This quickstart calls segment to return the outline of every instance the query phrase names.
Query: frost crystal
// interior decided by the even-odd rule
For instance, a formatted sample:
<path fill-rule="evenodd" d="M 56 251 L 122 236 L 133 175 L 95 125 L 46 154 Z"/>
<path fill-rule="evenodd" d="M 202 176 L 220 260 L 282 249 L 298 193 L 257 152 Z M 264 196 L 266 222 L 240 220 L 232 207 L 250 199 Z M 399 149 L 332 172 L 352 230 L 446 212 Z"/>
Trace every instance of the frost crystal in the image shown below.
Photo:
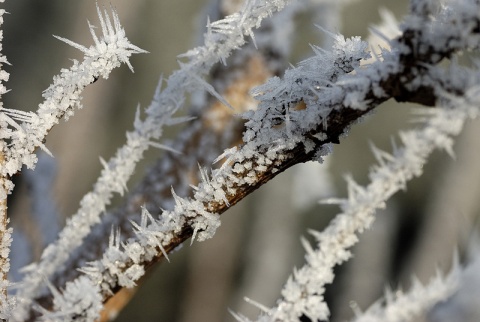
<path fill-rule="evenodd" d="M 53 313 L 44 309 L 40 309 L 43 314 L 43 319 L 47 321 L 62 321 L 66 322 L 73 321 L 88 322 L 93 321 L 99 318 L 101 309 L 103 308 L 102 299 L 100 294 L 98 285 L 93 285 L 88 277 L 82 277 L 72 282 L 67 283 L 65 290 L 62 293 L 50 286 L 53 296 L 53 301 L 55 312 Z"/>

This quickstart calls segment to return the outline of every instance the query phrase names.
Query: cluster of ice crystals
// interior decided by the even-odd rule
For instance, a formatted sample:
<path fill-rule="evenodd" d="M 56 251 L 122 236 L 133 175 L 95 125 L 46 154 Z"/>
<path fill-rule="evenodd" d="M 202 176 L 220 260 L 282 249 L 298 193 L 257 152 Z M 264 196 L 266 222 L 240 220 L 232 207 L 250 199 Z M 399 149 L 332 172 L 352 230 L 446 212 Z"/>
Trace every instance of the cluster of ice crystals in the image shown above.
<path fill-rule="evenodd" d="M 8 280 L 4 279 L 3 279 L 1 280 L 0 281 L 0 291 L 1 289 L 0 298 L 0 319 L 3 320 L 8 321 L 11 315 L 12 310 L 15 308 L 17 301 L 16 302 L 16 297 L 11 296 L 7 296 L 6 289 L 11 286 Z"/>
<path fill-rule="evenodd" d="M 384 322 L 411 321 L 429 311 L 437 304 L 448 298 L 457 291 L 462 273 L 461 267 L 455 266 L 445 278 L 439 273 L 426 285 L 422 285 L 418 279 L 412 278 L 412 286 L 408 292 L 397 291 L 394 293 L 389 290 L 386 291 L 384 301 L 379 301 L 375 303 L 364 312 L 356 311 L 356 318 L 351 321 L 358 322 Z"/>
<path fill-rule="evenodd" d="M 54 82 L 43 94 L 46 101 L 39 105 L 38 114 L 9 110 L 0 111 L 0 116 L 11 117 L 25 122 L 21 125 L 9 123 L 18 131 L 12 131 L 10 137 L 11 143 L 5 155 L 6 163 L 3 175 L 15 173 L 22 164 L 33 167 L 36 159 L 32 153 L 38 145 L 46 150 L 41 142 L 51 127 L 57 123 L 62 116 L 67 117 L 72 114 L 75 107 L 80 108 L 81 91 L 100 76 L 107 78 L 112 69 L 125 62 L 131 68 L 128 59 L 132 54 L 145 52 L 129 42 L 115 12 L 112 13 L 113 24 L 106 11 L 102 13 L 97 6 L 103 37 L 99 40 L 91 24 L 90 28 L 95 44 L 90 49 L 63 38 L 59 39 L 85 52 L 85 57 L 82 63 L 75 61 L 71 69 L 62 69 L 60 76 L 54 76 Z M 127 134 L 127 145 L 119 149 L 115 157 L 108 163 L 102 160 L 104 168 L 92 192 L 86 195 L 81 201 L 78 215 L 71 218 L 55 243 L 50 244 L 45 250 L 40 263 L 31 265 L 24 271 L 28 272 L 18 292 L 23 301 L 15 313 L 15 319 L 23 320 L 31 298 L 39 294 L 44 279 L 52 274 L 70 254 L 72 249 L 80 245 L 85 235 L 89 233 L 91 225 L 99 222 L 98 213 L 105 211 L 113 192 L 123 193 L 126 188 L 126 182 L 134 170 L 135 164 L 142 158 L 142 154 L 150 144 L 150 140 L 161 136 L 161 127 L 157 127 L 152 136 L 146 138 L 135 132 Z M 151 132 L 155 127 L 149 123 Z"/>
<path fill-rule="evenodd" d="M 193 239 L 202 240 L 212 236 L 219 224 L 218 215 L 210 211 L 214 205 L 228 205 L 228 196 L 236 193 L 239 186 L 254 184 L 265 170 L 276 171 L 275 165 L 286 158 L 285 152 L 302 142 L 307 152 L 317 145 L 311 140 L 305 140 L 304 134 L 316 129 L 323 124 L 331 112 L 342 107 L 364 110 L 368 108 L 367 93 L 372 90 L 375 95 L 386 96 L 380 84 L 383 80 L 400 69 L 399 52 L 384 53 L 382 64 L 374 64 L 366 71 L 359 68 L 360 60 L 367 58 L 366 45 L 357 38 L 345 39 L 341 36 L 334 36 L 335 42 L 332 53 L 313 46 L 315 56 L 301 63 L 297 68 L 287 71 L 283 79 L 277 77 L 252 92 L 260 101 L 259 111 L 248 113 L 248 128 L 244 136 L 245 145 L 238 149 L 226 151 L 224 165 L 209 175 L 202 169 L 202 179 L 191 199 L 180 198 L 173 192 L 176 207 L 171 211 L 165 211 L 156 219 L 144 209 L 141 224 L 134 224 L 138 237 L 121 243 L 119 234 L 112 234 L 111 242 L 102 259 L 83 269 L 90 279 L 100 286 L 100 294 L 108 294 L 115 285 L 132 287 L 144 271 L 143 263 L 162 253 L 166 256 L 165 246 L 179 233 L 188 226 L 193 230 Z M 372 170 L 372 184 L 365 188 L 359 186 L 352 179 L 348 179 L 349 199 L 338 201 L 344 213 L 339 215 L 325 232 L 313 233 L 319 242 L 319 251 L 313 251 L 307 246 L 307 266 L 295 272 L 282 293 L 285 300 L 269 312 L 268 319 L 294 320 L 303 314 L 313 319 L 328 317 L 328 309 L 323 301 L 324 285 L 333 279 L 332 267 L 348 259 L 351 253 L 346 249 L 358 241 L 355 232 L 370 226 L 374 209 L 384 206 L 384 201 L 395 191 L 405 186 L 405 182 L 413 176 L 420 174 L 427 154 L 435 147 L 450 148 L 451 142 L 449 136 L 456 133 L 449 118 L 444 118 L 447 109 L 437 113 L 423 130 L 402 134 L 401 138 L 407 148 L 395 151 L 393 156 L 376 151 L 381 168 Z M 199 87 L 208 91 L 225 104 L 229 105 L 203 78 L 213 64 L 226 59 L 232 51 L 245 43 L 245 35 L 249 35 L 254 39 L 252 31 L 263 18 L 282 8 L 287 1 L 248 0 L 243 10 L 220 21 L 208 24 L 205 39 L 205 46 L 196 48 L 181 56 L 188 59 L 167 81 L 167 88 L 157 95 L 147 111 L 147 119 L 144 123 L 137 118 L 135 124 L 136 132 L 127 134 L 134 147 L 149 145 L 160 145 L 143 137 L 162 115 L 161 109 L 174 110 L 171 106 L 180 106 L 185 98 L 185 92 Z M 104 179 L 113 182 L 107 193 L 114 191 L 123 192 L 126 182 L 118 179 L 115 164 L 105 162 Z M 475 46 L 479 41 L 473 36 L 463 35 L 457 27 L 448 46 Z M 84 208 L 94 213 L 106 206 L 110 196 L 98 199 L 96 195 L 87 195 Z M 87 48 L 67 41 L 87 54 L 108 53 L 110 46 L 102 46 L 91 52 Z M 465 6 L 456 17 L 478 19 L 477 14 L 465 11 Z M 441 34 L 442 20 L 432 20 L 431 29 Z M 116 27 L 102 21 L 102 28 L 109 37 Z M 92 216 L 81 229 L 87 231 L 98 217 Z M 74 101 L 67 94 L 60 105 L 66 106 Z M 460 129 L 464 116 L 452 115 L 459 118 L 457 124 Z M 35 116 L 28 115 L 30 123 L 36 122 Z M 17 129 L 9 120 L 4 117 L 4 122 Z M 316 152 L 319 159 L 327 150 Z M 320 139 L 327 135 L 322 132 L 316 134 Z M 130 155 L 133 151 L 126 149 L 123 153 Z M 133 170 L 123 169 L 120 173 L 128 173 Z M 63 86 L 54 91 L 62 92 Z M 119 61 L 125 58 L 119 54 Z M 132 159 L 130 166 L 137 162 Z"/>
<path fill-rule="evenodd" d="M 397 191 L 406 187 L 406 183 L 415 176 L 421 175 L 426 159 L 434 149 L 443 149 L 452 154 L 453 137 L 459 133 L 466 119 L 477 117 L 479 96 L 477 71 L 467 72 L 453 63 L 447 75 L 439 69 L 430 68 L 428 77 L 419 76 L 410 86 L 411 90 L 427 85 L 435 88 L 437 95 L 444 97 L 442 106 L 426 114 L 424 128 L 400 133 L 400 138 L 405 147 L 399 149 L 394 147 L 393 155 L 373 147 L 373 151 L 378 161 L 378 166 L 373 167 L 370 175 L 371 183 L 365 187 L 358 185 L 351 177 L 347 177 L 348 199 L 331 199 L 330 203 L 338 203 L 342 211 L 323 232 L 311 232 L 319 244 L 315 252 L 311 246 L 304 242 L 306 250 L 306 265 L 293 273 L 282 291 L 282 298 L 274 309 L 266 310 L 258 321 L 293 321 L 303 315 L 312 320 L 328 320 L 329 312 L 323 298 L 325 285 L 332 282 L 334 277 L 333 267 L 349 259 L 351 255 L 348 249 L 359 240 L 356 234 L 369 227 L 374 219 L 373 215 L 376 209 L 384 207 L 387 199 Z M 395 49 L 391 52 L 383 52 L 383 61 L 374 63 L 364 70 L 357 70 L 356 74 L 339 77 L 335 85 L 322 90 L 324 101 L 319 98 L 317 103 L 330 102 L 354 109 L 363 109 L 365 94 L 373 88 L 374 95 L 386 95 L 379 85 L 390 73 L 397 73 L 403 68 L 400 64 L 400 54 L 409 54 L 409 49 L 399 42 L 393 42 Z M 446 33 L 451 42 L 446 48 L 439 49 L 439 53 L 452 52 L 462 48 L 470 48 L 478 45 L 478 33 L 474 26 L 478 26 L 479 17 L 478 2 L 474 8 L 468 9 L 471 2 L 467 1 L 463 9 L 451 14 L 462 21 L 463 27 Z M 442 29 L 448 28 L 448 20 L 438 19 L 419 23 L 423 27 L 418 29 L 424 31 L 427 24 L 430 34 L 419 34 L 411 45 L 415 47 L 422 43 L 431 50 L 437 37 L 443 39 Z M 452 289 L 448 282 L 437 287 L 446 292 L 439 292 L 438 297 L 426 297 L 422 310 L 427 309 L 431 303 L 449 295 Z M 261 130 L 264 123 L 252 122 L 250 128 L 255 130 L 248 133 L 246 139 L 253 141 Z M 269 99 L 282 94 L 273 92 L 272 88 L 260 88 L 259 97 Z M 411 300 L 410 307 L 404 302 L 406 311 L 419 309 L 419 303 Z M 461 91 L 466 94 L 462 97 L 453 97 L 445 93 L 445 90 L 455 92 Z M 338 97 L 330 94 L 343 90 L 351 95 L 342 94 Z M 271 84 L 281 85 L 280 79 L 274 79 Z M 252 121 L 257 116 L 252 113 L 248 117 Z M 269 113 L 265 113 L 258 120 L 268 117 Z M 245 317 L 240 317 L 238 321 L 249 321 Z M 423 19 L 430 19 L 428 14 Z M 409 23 L 406 27 L 411 31 Z M 283 135 L 288 131 L 280 131 Z M 414 24 L 413 29 L 419 27 Z"/>
<path fill-rule="evenodd" d="M 218 215 L 207 210 L 205 205 L 209 202 L 217 202 L 221 204 L 229 204 L 226 195 L 222 188 L 224 179 L 209 180 L 205 172 L 192 200 L 183 199 L 173 193 L 176 205 L 174 211 L 164 211 L 157 221 L 144 209 L 141 225 L 134 224 L 137 234 L 137 239 L 128 241 L 122 245 L 118 241 L 111 244 L 101 260 L 92 263 L 82 270 L 102 285 L 102 292 L 107 295 L 116 283 L 130 288 L 143 273 L 141 262 L 151 260 L 160 251 L 166 256 L 162 244 L 167 243 L 174 233 L 179 233 L 187 222 L 193 230 L 193 239 L 203 240 L 211 237 L 220 223 Z M 159 116 L 166 114 L 165 109 L 170 112 L 177 109 L 185 99 L 185 92 L 194 90 L 199 87 L 208 91 L 227 105 L 229 104 L 202 78 L 218 60 L 224 61 L 232 51 L 245 43 L 245 35 L 253 36 L 252 28 L 258 28 L 261 20 L 283 7 L 287 1 L 279 0 L 272 1 L 252 0 L 246 3 L 242 11 L 217 22 L 209 23 L 204 46 L 196 48 L 180 56 L 188 59 L 187 63 L 181 63 L 181 68 L 169 77 L 166 88 L 158 91 L 150 107 L 146 109 L 147 118 L 144 125 L 138 118 L 135 123 L 136 131 L 142 134 L 141 142 L 135 146 L 145 146 L 144 132 L 148 132 L 150 127 L 157 125 Z M 81 209 L 85 209 L 85 213 L 80 216 L 81 220 L 86 217 L 98 218 L 93 216 L 99 210 L 89 211 L 94 208 L 104 207 L 105 203 L 97 194 L 85 196 Z M 119 180 L 111 162 L 104 162 L 106 169 L 103 171 L 106 183 L 113 179 L 115 189 L 119 192 L 123 191 L 125 183 Z M 89 231 L 88 225 L 80 223 L 74 227 L 82 226 L 82 230 Z M 88 51 L 85 47 L 68 42 L 83 51 Z M 132 139 L 136 134 L 127 134 L 127 140 Z M 162 122 L 174 125 L 175 120 Z M 159 146 L 148 139 L 148 144 Z M 108 46 L 101 48 L 101 51 L 108 50 Z M 143 251 L 137 253 L 140 244 Z M 112 240 L 118 240 L 118 235 Z M 126 154 L 131 155 L 130 149 Z M 87 219 L 91 223 L 93 219 Z"/>
<path fill-rule="evenodd" d="M 463 0 L 461 1 L 449 0 L 443 1 L 416 1 L 411 5 L 413 14 L 407 17 L 403 26 L 403 30 L 408 29 L 417 32 L 421 39 L 420 46 L 414 49 L 420 54 L 427 54 L 432 51 L 440 54 L 454 50 L 473 49 L 478 49 L 480 42 L 480 35 L 477 30 L 477 23 L 479 19 L 478 6 L 478 1 L 474 0 Z"/>
<path fill-rule="evenodd" d="M 463 97 L 456 97 L 444 94 L 443 105 L 426 113 L 425 123 L 422 128 L 400 133 L 400 138 L 404 146 L 400 148 L 395 147 L 392 155 L 375 147 L 371 148 L 379 164 L 372 168 L 369 175 L 371 182 L 366 188 L 358 185 L 351 177 L 347 177 L 348 199 L 331 199 L 326 202 L 339 204 L 342 211 L 323 232 L 311 231 L 318 244 L 316 251 L 307 242 L 303 241 L 306 252 L 306 265 L 294 272 L 285 285 L 276 307 L 265 312 L 257 321 L 291 321 L 305 314 L 311 320 L 326 320 L 330 314 L 323 298 L 326 284 L 331 283 L 334 277 L 333 267 L 349 259 L 351 255 L 348 249 L 358 241 L 357 232 L 361 232 L 370 226 L 374 219 L 375 210 L 385 207 L 385 201 L 397 191 L 405 188 L 408 181 L 421 174 L 428 157 L 435 149 L 443 149 L 451 154 L 453 141 L 452 137 L 459 134 L 465 121 L 470 118 L 476 118 L 479 114 L 478 104 L 480 100 L 480 90 L 477 84 L 478 78 L 473 71 L 470 75 L 470 81 Z M 379 318 L 378 321 L 391 321 L 425 311 L 435 303 L 451 294 L 456 284 L 450 279 L 437 279 L 427 289 L 415 284 L 412 292 L 398 298 L 393 305 L 387 304 L 386 312 L 392 316 L 388 319 Z M 423 301 L 417 301 L 418 296 L 422 297 Z"/>
<path fill-rule="evenodd" d="M 43 313 L 42 319 L 46 321 L 64 322 L 75 321 L 81 321 L 86 322 L 93 321 L 99 318 L 100 312 L 103 308 L 102 299 L 99 286 L 92 283 L 90 279 L 84 276 L 72 282 L 67 283 L 66 288 L 61 292 L 57 290 L 52 286 L 49 286 L 53 295 L 53 302 L 55 310 L 53 313 L 40 307 L 40 312 Z"/>
<path fill-rule="evenodd" d="M 257 87 L 250 92 L 260 102 L 257 111 L 245 113 L 247 129 L 243 138 L 245 142 L 255 141 L 258 145 L 274 142 L 279 146 L 301 141 L 308 152 L 316 146 L 311 140 L 305 139 L 304 134 L 314 129 L 324 121 L 334 106 L 331 102 L 337 101 L 342 93 L 332 90 L 332 86 L 340 78 L 358 68 L 361 60 L 368 58 L 367 44 L 358 37 L 346 39 L 342 35 L 330 34 L 334 41 L 332 51 L 327 51 L 313 45 L 314 56 L 299 63 L 298 67 L 287 70 L 283 78 L 273 77 L 265 84 Z M 355 108 L 363 108 L 363 98 L 360 93 L 353 92 L 346 95 L 345 105 Z M 268 159 L 274 159 L 274 155 L 268 155 Z M 316 134 L 321 137 L 326 135 L 323 133 Z"/>
<path fill-rule="evenodd" d="M 7 227 L 9 220 L 6 216 L 7 212 L 7 202 L 6 204 L 7 195 L 13 187 L 13 183 L 0 173 L 0 320 L 8 320 L 12 311 L 16 304 L 16 298 L 11 296 L 7 296 L 7 288 L 11 285 L 7 279 L 7 275 L 10 269 L 10 262 L 9 257 L 12 240 L 12 229 Z M 8 116 L 3 116 L 2 112 L 4 103 L 0 102 L 0 164 L 3 163 L 5 157 L 2 151 L 6 149 L 6 143 L 3 138 L 10 136 L 11 130 L 3 130 L 12 124 L 18 125 Z M 9 78 L 9 73 L 3 70 L 3 65 L 8 63 L 6 56 L 3 55 L 2 50 L 3 30 L 0 29 L 0 97 L 8 91 L 4 84 Z M 3 23 L 3 16 L 5 13 L 5 9 L 0 9 L 0 27 Z M 1 3 L 5 1 L 0 0 Z"/>
<path fill-rule="evenodd" d="M 112 12 L 113 24 L 106 12 L 102 13 L 97 6 L 103 35 L 100 40 L 95 33 L 94 27 L 90 25 L 90 29 L 96 44 L 88 48 L 61 37 L 56 37 L 82 51 L 85 55 L 83 62 L 74 61 L 73 66 L 69 69 L 62 69 L 60 75 L 54 77 L 52 85 L 44 91 L 43 96 L 45 101 L 39 105 L 37 113 L 3 109 L 0 110 L 0 138 L 10 140 L 9 144 L 2 147 L 2 152 L 4 156 L 0 173 L 2 176 L 11 175 L 19 171 L 23 164 L 32 169 L 36 161 L 34 151 L 38 146 L 49 153 L 47 149 L 42 142 L 51 128 L 63 117 L 67 118 L 72 115 L 75 108 L 81 108 L 81 94 L 84 88 L 93 82 L 99 77 L 107 78 L 112 69 L 118 67 L 122 63 L 126 63 L 131 68 L 128 58 L 133 54 L 146 52 L 131 44 L 125 36 L 125 33 L 119 22 L 117 14 Z M 23 122 L 19 125 L 17 121 Z"/>
<path fill-rule="evenodd" d="M 175 199 L 176 205 L 173 211 L 164 211 L 157 220 L 144 208 L 142 212 L 142 218 L 140 224 L 133 223 L 137 237 L 129 239 L 122 245 L 119 234 L 112 233 L 109 246 L 100 260 L 91 263 L 81 270 L 102 287 L 102 292 L 107 292 L 116 285 L 124 287 L 133 287 L 138 279 L 144 275 L 144 264 L 151 260 L 161 252 L 169 260 L 163 245 L 168 243 L 175 233 L 179 233 L 187 222 L 193 230 L 192 243 L 194 239 L 201 241 L 211 237 L 220 224 L 218 215 L 205 210 L 204 204 L 196 199 L 189 200 L 178 197 L 172 190 Z M 198 200 L 201 196 L 196 196 Z"/>

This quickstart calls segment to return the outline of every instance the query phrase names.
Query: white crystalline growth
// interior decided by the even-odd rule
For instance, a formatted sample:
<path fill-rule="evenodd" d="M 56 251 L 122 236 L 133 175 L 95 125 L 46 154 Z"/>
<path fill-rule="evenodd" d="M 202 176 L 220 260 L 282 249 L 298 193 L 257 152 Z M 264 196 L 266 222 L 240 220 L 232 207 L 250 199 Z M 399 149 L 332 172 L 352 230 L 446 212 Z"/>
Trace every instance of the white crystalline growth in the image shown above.
<path fill-rule="evenodd" d="M 48 321 L 60 321 L 64 322 L 75 321 L 81 321 L 85 322 L 97 320 L 103 307 L 102 298 L 100 294 L 98 285 L 93 285 L 88 277 L 83 276 L 72 282 L 67 283 L 66 288 L 61 292 L 50 286 L 53 295 L 54 313 L 44 309 L 40 309 L 41 313 L 43 313 L 43 320 Z"/>
<path fill-rule="evenodd" d="M 49 153 L 48 149 L 42 143 L 50 129 L 63 117 L 67 118 L 73 114 L 75 108 L 81 108 L 81 94 L 86 86 L 90 84 L 99 77 L 108 78 L 110 72 L 124 62 L 132 69 L 128 58 L 133 54 L 147 52 L 131 44 L 125 36 L 125 32 L 121 26 L 115 10 L 112 15 L 113 23 L 106 11 L 103 12 L 97 7 L 103 37 L 98 38 L 92 25 L 89 26 L 95 44 L 88 48 L 61 37 L 56 37 L 82 51 L 85 55 L 83 62 L 74 61 L 71 69 L 62 69 L 60 75 L 54 77 L 53 84 L 42 93 L 45 101 L 40 104 L 36 113 L 4 109 L 0 109 L 0 134 L 3 139 L 10 139 L 10 145 L 2 147 L 4 158 L 1 169 L 1 176 L 12 175 L 19 171 L 22 165 L 33 168 L 37 160 L 33 153 L 38 146 Z"/>

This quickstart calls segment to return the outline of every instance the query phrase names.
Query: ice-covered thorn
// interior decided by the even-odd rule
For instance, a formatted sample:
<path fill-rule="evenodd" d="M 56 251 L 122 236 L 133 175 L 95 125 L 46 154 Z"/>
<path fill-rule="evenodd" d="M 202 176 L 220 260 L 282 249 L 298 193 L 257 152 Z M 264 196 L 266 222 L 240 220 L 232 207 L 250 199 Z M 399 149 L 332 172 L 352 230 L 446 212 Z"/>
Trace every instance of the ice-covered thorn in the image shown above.
<path fill-rule="evenodd" d="M 155 147 L 159 149 L 161 149 L 175 153 L 180 155 L 183 154 L 183 153 L 169 146 L 155 142 L 151 141 L 150 140 L 149 145 Z"/>
<path fill-rule="evenodd" d="M 329 53 L 329 52 L 321 47 L 311 44 L 309 44 L 310 48 L 312 49 L 314 53 L 320 56 L 320 55 L 324 55 Z"/>
<path fill-rule="evenodd" d="M 41 142 L 37 140 L 36 139 L 36 143 L 42 151 L 43 151 L 51 157 L 53 158 L 54 157 L 51 151 Z"/>
<path fill-rule="evenodd" d="M 198 227 L 195 227 L 191 238 L 190 246 L 192 246 L 197 234 L 197 233 L 199 229 Z"/>
<path fill-rule="evenodd" d="M 175 125 L 187 122 L 193 120 L 197 119 L 197 117 L 193 116 L 185 116 L 181 117 L 169 118 L 166 122 L 167 125 Z"/>
<path fill-rule="evenodd" d="M 200 173 L 202 182 L 206 184 L 210 184 L 210 181 L 208 176 L 207 171 L 204 167 L 203 169 L 202 166 L 198 163 L 197 162 Z"/>
<path fill-rule="evenodd" d="M 137 131 L 141 131 L 142 127 L 143 127 L 143 123 L 140 118 L 140 104 L 138 104 L 136 110 L 134 120 L 134 127 Z"/>
<path fill-rule="evenodd" d="M 46 278 L 44 277 L 43 279 L 46 285 L 52 294 L 54 298 L 60 297 L 62 295 L 58 289 Z"/>
<path fill-rule="evenodd" d="M 7 115 L 9 115 L 12 119 L 28 123 L 31 123 L 36 116 L 36 114 L 32 112 L 27 112 L 19 110 L 11 109 L 7 109 L 0 107 L 0 112 L 2 112 Z"/>
<path fill-rule="evenodd" d="M 237 148 L 236 146 L 228 149 L 225 149 L 224 152 L 213 161 L 213 164 L 215 164 L 221 160 L 237 152 Z"/>
<path fill-rule="evenodd" d="M 207 38 L 209 38 L 212 34 L 212 28 L 210 18 L 211 17 L 207 16 L 207 25 L 206 23 L 207 31 Z"/>
<path fill-rule="evenodd" d="M 239 26 L 243 26 L 244 23 L 246 19 L 250 14 L 252 10 L 253 2 L 254 1 L 248 0 L 246 1 L 245 1 L 243 9 L 241 15 L 242 13 L 241 21 L 240 19 Z"/>
<path fill-rule="evenodd" d="M 112 4 L 110 4 L 111 9 L 112 13 L 112 16 L 114 24 L 115 32 L 117 33 L 122 31 L 122 29 L 118 13 Z"/>
<path fill-rule="evenodd" d="M 313 249 L 311 245 L 306 238 L 302 236 L 301 238 L 301 242 L 306 252 L 310 255 L 314 253 Z"/>
<path fill-rule="evenodd" d="M 130 220 L 131 225 L 134 227 L 134 231 L 136 231 L 138 233 L 142 233 L 144 228 L 146 228 L 145 226 L 141 225 L 140 225 L 134 221 L 132 220 Z M 142 219 L 143 221 L 143 216 Z"/>
<path fill-rule="evenodd" d="M 207 91 L 212 95 L 217 98 L 220 102 L 229 108 L 233 110 L 234 110 L 233 106 L 223 97 L 217 92 L 213 86 L 200 77 L 192 73 L 189 74 L 199 83 L 203 86 L 204 86 Z M 226 64 L 226 61 L 223 63 Z M 222 61 L 224 60 L 223 58 Z"/>
<path fill-rule="evenodd" d="M 112 225 L 111 230 L 109 237 L 109 242 L 108 246 L 109 248 L 113 248 L 115 243 L 115 231 L 113 226 Z"/>
<path fill-rule="evenodd" d="M 183 202 L 182 198 L 179 197 L 175 192 L 172 186 L 171 188 L 171 192 L 177 207 L 181 207 L 183 210 Z"/>
<path fill-rule="evenodd" d="M 383 166 L 385 165 L 385 160 L 392 161 L 396 160 L 395 159 L 393 156 L 386 152 L 378 148 L 373 142 L 369 141 L 369 144 L 372 151 L 378 163 Z"/>
<path fill-rule="evenodd" d="M 347 200 L 344 198 L 335 198 L 331 197 L 333 198 L 328 198 L 319 200 L 319 204 L 323 204 L 338 205 L 344 204 Z"/>
<path fill-rule="evenodd" d="M 107 30 L 104 18 L 101 10 L 97 2 L 96 7 L 97 11 L 97 15 L 99 19 L 103 35 L 104 35 L 104 38 L 107 34 Z"/>
<path fill-rule="evenodd" d="M 239 322 L 251 322 L 248 318 L 242 315 L 237 313 L 230 309 L 228 309 L 228 311 L 234 318 L 236 320 Z"/>
<path fill-rule="evenodd" d="M 115 35 L 115 31 L 113 26 L 112 23 L 109 13 L 106 8 L 105 10 L 104 8 L 104 12 L 108 34 L 111 38 L 112 37 Z M 111 13 L 112 17 L 113 16 L 116 14 L 114 10 L 112 10 Z"/>
<path fill-rule="evenodd" d="M 252 40 L 254 45 L 255 49 L 258 49 L 258 46 L 257 45 L 255 36 L 252 30 L 249 30 L 248 33 Z"/>
<path fill-rule="evenodd" d="M 334 33 L 317 24 L 314 24 L 314 26 L 322 31 L 327 35 L 333 38 L 334 39 L 336 39 L 337 35 L 337 34 Z"/>
<path fill-rule="evenodd" d="M 87 18 L 87 23 L 89 27 L 89 30 L 94 41 L 96 47 L 98 47 L 100 44 L 100 42 L 95 32 L 95 28 L 96 28 L 93 24 L 92 25 L 88 19 Z"/>
<path fill-rule="evenodd" d="M 64 42 L 69 45 L 81 51 L 86 54 L 89 52 L 88 48 L 84 46 L 70 40 L 59 36 L 53 35 L 53 37 L 54 37 L 63 42 Z"/>
<path fill-rule="evenodd" d="M 170 260 L 166 251 L 160 242 L 159 240 L 157 243 L 157 245 L 164 256 L 169 263 L 170 263 Z"/>
<path fill-rule="evenodd" d="M 262 312 L 267 313 L 270 311 L 270 308 L 269 308 L 262 304 L 258 302 L 247 297 L 244 297 L 244 300 L 248 303 L 256 307 L 262 311 Z"/>
<path fill-rule="evenodd" d="M 109 172 L 110 168 L 107 162 L 101 157 L 99 157 L 99 159 L 103 167 L 107 172 L 108 170 Z"/>
<path fill-rule="evenodd" d="M 397 153 L 398 153 L 398 146 L 396 142 L 394 137 L 393 136 L 390 138 L 392 149 L 392 151 L 394 155 Z"/>
<path fill-rule="evenodd" d="M 378 28 L 372 26 L 368 28 L 371 33 L 376 36 L 377 36 L 383 40 L 390 46 L 391 46 L 392 40 L 378 29 Z"/>
<path fill-rule="evenodd" d="M 443 147 L 444 149 L 450 157 L 454 160 L 456 160 L 456 154 L 451 143 L 451 142 L 449 143 L 445 143 L 447 144 Z"/>

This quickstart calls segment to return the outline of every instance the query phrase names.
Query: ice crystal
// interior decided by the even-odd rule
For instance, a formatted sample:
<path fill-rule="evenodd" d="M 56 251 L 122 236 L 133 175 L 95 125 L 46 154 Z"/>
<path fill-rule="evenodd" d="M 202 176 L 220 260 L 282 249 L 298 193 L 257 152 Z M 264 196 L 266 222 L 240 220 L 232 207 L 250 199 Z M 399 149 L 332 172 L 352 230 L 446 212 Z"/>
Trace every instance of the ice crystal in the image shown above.
<path fill-rule="evenodd" d="M 73 321 L 81 321 L 86 322 L 93 321 L 99 318 L 101 309 L 103 308 L 102 302 L 102 298 L 100 294 L 98 285 L 92 284 L 89 278 L 83 276 L 75 281 L 67 283 L 66 288 L 61 292 L 50 285 L 50 289 L 53 295 L 53 302 L 55 310 L 53 313 L 40 307 L 40 311 L 43 315 L 42 318 L 46 321 L 66 322 Z"/>

